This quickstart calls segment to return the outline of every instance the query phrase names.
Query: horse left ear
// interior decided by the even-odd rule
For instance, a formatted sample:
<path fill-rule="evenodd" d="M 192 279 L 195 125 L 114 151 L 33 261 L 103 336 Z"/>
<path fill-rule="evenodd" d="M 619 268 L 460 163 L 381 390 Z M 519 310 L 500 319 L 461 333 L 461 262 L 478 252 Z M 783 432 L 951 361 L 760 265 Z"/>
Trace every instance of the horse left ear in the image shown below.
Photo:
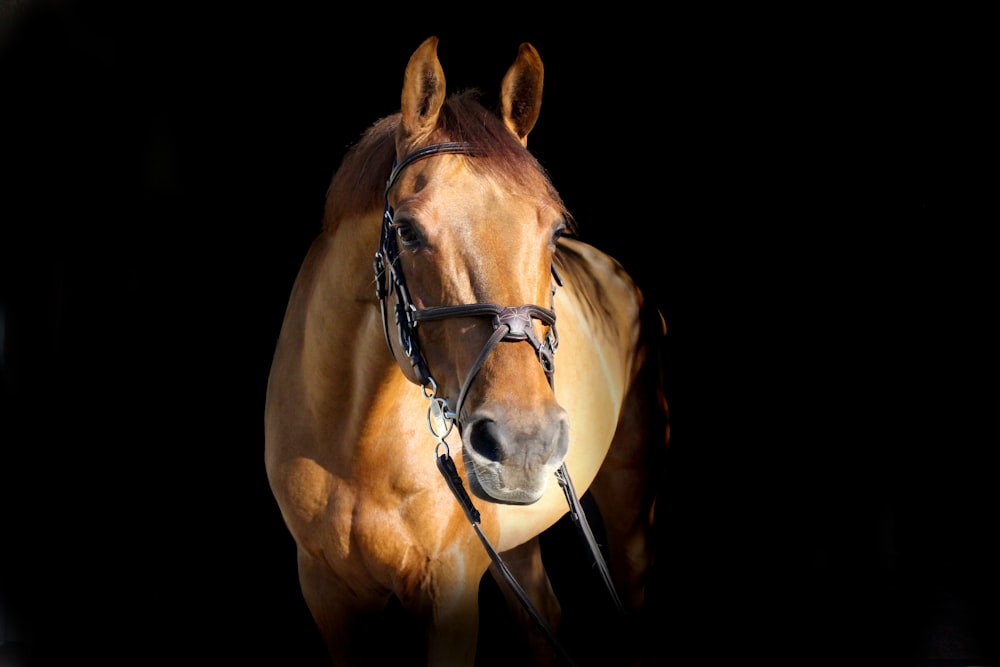
<path fill-rule="evenodd" d="M 403 155 L 409 152 L 436 127 L 440 110 L 445 98 L 445 77 L 437 55 L 438 38 L 433 36 L 426 39 L 411 56 L 405 71 L 403 88 L 401 98 L 401 122 L 396 134 L 397 155 Z"/>
<path fill-rule="evenodd" d="M 544 71 L 541 59 L 536 49 L 530 43 L 521 43 L 517 59 L 505 75 L 502 82 L 501 99 L 503 119 L 506 126 L 520 141 L 526 147 L 527 137 L 537 121 L 540 110 Z"/>

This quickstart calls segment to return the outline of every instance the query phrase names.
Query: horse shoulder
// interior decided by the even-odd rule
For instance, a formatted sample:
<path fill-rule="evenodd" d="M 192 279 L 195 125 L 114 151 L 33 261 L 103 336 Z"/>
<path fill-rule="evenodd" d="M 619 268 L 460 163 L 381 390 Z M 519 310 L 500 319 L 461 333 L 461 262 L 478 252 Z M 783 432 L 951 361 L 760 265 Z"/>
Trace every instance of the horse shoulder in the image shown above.
<path fill-rule="evenodd" d="M 489 562 L 455 499 L 450 494 L 434 462 L 436 444 L 425 422 L 428 402 L 419 388 L 402 375 L 384 344 L 370 277 L 365 279 L 365 292 L 341 289 L 345 278 L 329 274 L 336 265 L 336 240 L 320 238 L 312 245 L 293 288 L 269 377 L 265 416 L 266 458 L 269 479 L 287 525 L 301 550 L 317 561 L 323 561 L 341 577 L 392 590 L 403 598 L 427 589 L 429 580 L 441 577 L 442 569 L 485 569 Z M 469 551 L 475 554 L 472 564 L 464 562 Z M 492 521 L 486 511 L 483 522 Z"/>
<path fill-rule="evenodd" d="M 595 392 L 600 384 L 608 391 L 608 398 L 613 405 L 620 405 L 625 391 L 633 378 L 642 353 L 640 345 L 643 296 L 632 279 L 618 261 L 591 245 L 571 239 L 563 239 L 560 259 L 564 285 L 556 294 L 564 296 L 564 301 L 557 301 L 558 325 L 560 345 L 557 355 L 557 370 L 567 363 L 574 372 L 572 382 L 588 382 Z"/>

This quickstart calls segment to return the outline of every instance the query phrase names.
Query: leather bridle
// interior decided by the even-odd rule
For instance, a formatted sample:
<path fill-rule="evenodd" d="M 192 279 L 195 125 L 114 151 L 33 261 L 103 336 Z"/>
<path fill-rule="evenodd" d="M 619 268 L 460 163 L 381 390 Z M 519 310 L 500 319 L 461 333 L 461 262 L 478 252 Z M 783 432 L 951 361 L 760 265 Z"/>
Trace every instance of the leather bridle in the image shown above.
<path fill-rule="evenodd" d="M 554 388 L 554 354 L 559 342 L 555 327 L 556 316 L 554 310 L 533 304 L 510 306 L 482 303 L 436 306 L 419 309 L 413 304 L 400 264 L 397 238 L 392 227 L 394 211 L 389 201 L 389 193 L 404 167 L 418 160 L 439 154 L 460 154 L 474 156 L 476 152 L 471 144 L 464 142 L 444 142 L 426 146 L 410 153 L 394 165 L 385 187 L 385 202 L 379 247 L 373 262 L 376 279 L 376 294 L 379 300 L 385 337 L 390 350 L 394 350 L 391 342 L 387 298 L 395 290 L 396 296 L 395 317 L 399 346 L 408 359 L 420 385 L 425 386 L 434 381 L 419 347 L 416 336 L 416 327 L 420 322 L 459 317 L 492 317 L 493 331 L 466 377 L 454 410 L 455 420 L 460 421 L 465 399 L 475 377 L 489 353 L 498 343 L 526 341 L 534 348 L 550 385 Z M 548 326 L 548 330 L 543 339 L 538 338 L 532 325 L 533 318 Z M 553 266 L 552 272 L 557 285 L 562 285 L 561 279 Z M 556 285 L 552 286 L 552 296 L 556 291 Z"/>

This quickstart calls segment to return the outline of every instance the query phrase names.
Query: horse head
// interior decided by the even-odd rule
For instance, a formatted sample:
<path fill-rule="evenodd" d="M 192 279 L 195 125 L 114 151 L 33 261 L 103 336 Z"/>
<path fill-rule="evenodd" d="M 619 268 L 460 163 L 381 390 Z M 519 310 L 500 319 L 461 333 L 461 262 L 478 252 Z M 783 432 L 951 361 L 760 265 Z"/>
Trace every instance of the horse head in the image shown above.
<path fill-rule="evenodd" d="M 527 138 L 539 115 L 544 67 L 536 50 L 526 42 L 501 82 L 501 114 L 463 114 L 457 110 L 464 98 L 446 98 L 444 74 L 437 55 L 437 38 L 430 37 L 414 52 L 405 71 L 399 123 L 395 135 L 396 161 L 387 186 L 381 258 L 395 282 L 386 296 L 389 310 L 402 322 L 400 337 L 386 336 L 403 373 L 436 396 L 445 397 L 459 430 L 470 488 L 481 498 L 505 503 L 528 504 L 538 500 L 568 451 L 569 425 L 565 410 L 557 403 L 552 384 L 553 355 L 557 342 L 553 302 L 558 278 L 553 263 L 558 241 L 571 219 L 543 169 L 527 150 Z"/>

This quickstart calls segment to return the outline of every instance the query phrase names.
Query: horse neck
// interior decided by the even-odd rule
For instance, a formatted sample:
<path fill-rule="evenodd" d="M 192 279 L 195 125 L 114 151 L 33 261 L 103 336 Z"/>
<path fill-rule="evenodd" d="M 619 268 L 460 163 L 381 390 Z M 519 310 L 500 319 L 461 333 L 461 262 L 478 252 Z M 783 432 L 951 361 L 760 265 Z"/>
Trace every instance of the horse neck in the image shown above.
<path fill-rule="evenodd" d="M 299 279 L 303 284 L 303 361 L 319 369 L 326 369 L 333 375 L 332 382 L 345 381 L 343 373 L 351 371 L 354 365 L 352 358 L 362 354 L 376 375 L 398 369 L 385 344 L 380 312 L 375 293 L 375 280 L 372 263 L 378 244 L 381 220 L 380 211 L 355 219 L 345 220 L 316 239 Z"/>

